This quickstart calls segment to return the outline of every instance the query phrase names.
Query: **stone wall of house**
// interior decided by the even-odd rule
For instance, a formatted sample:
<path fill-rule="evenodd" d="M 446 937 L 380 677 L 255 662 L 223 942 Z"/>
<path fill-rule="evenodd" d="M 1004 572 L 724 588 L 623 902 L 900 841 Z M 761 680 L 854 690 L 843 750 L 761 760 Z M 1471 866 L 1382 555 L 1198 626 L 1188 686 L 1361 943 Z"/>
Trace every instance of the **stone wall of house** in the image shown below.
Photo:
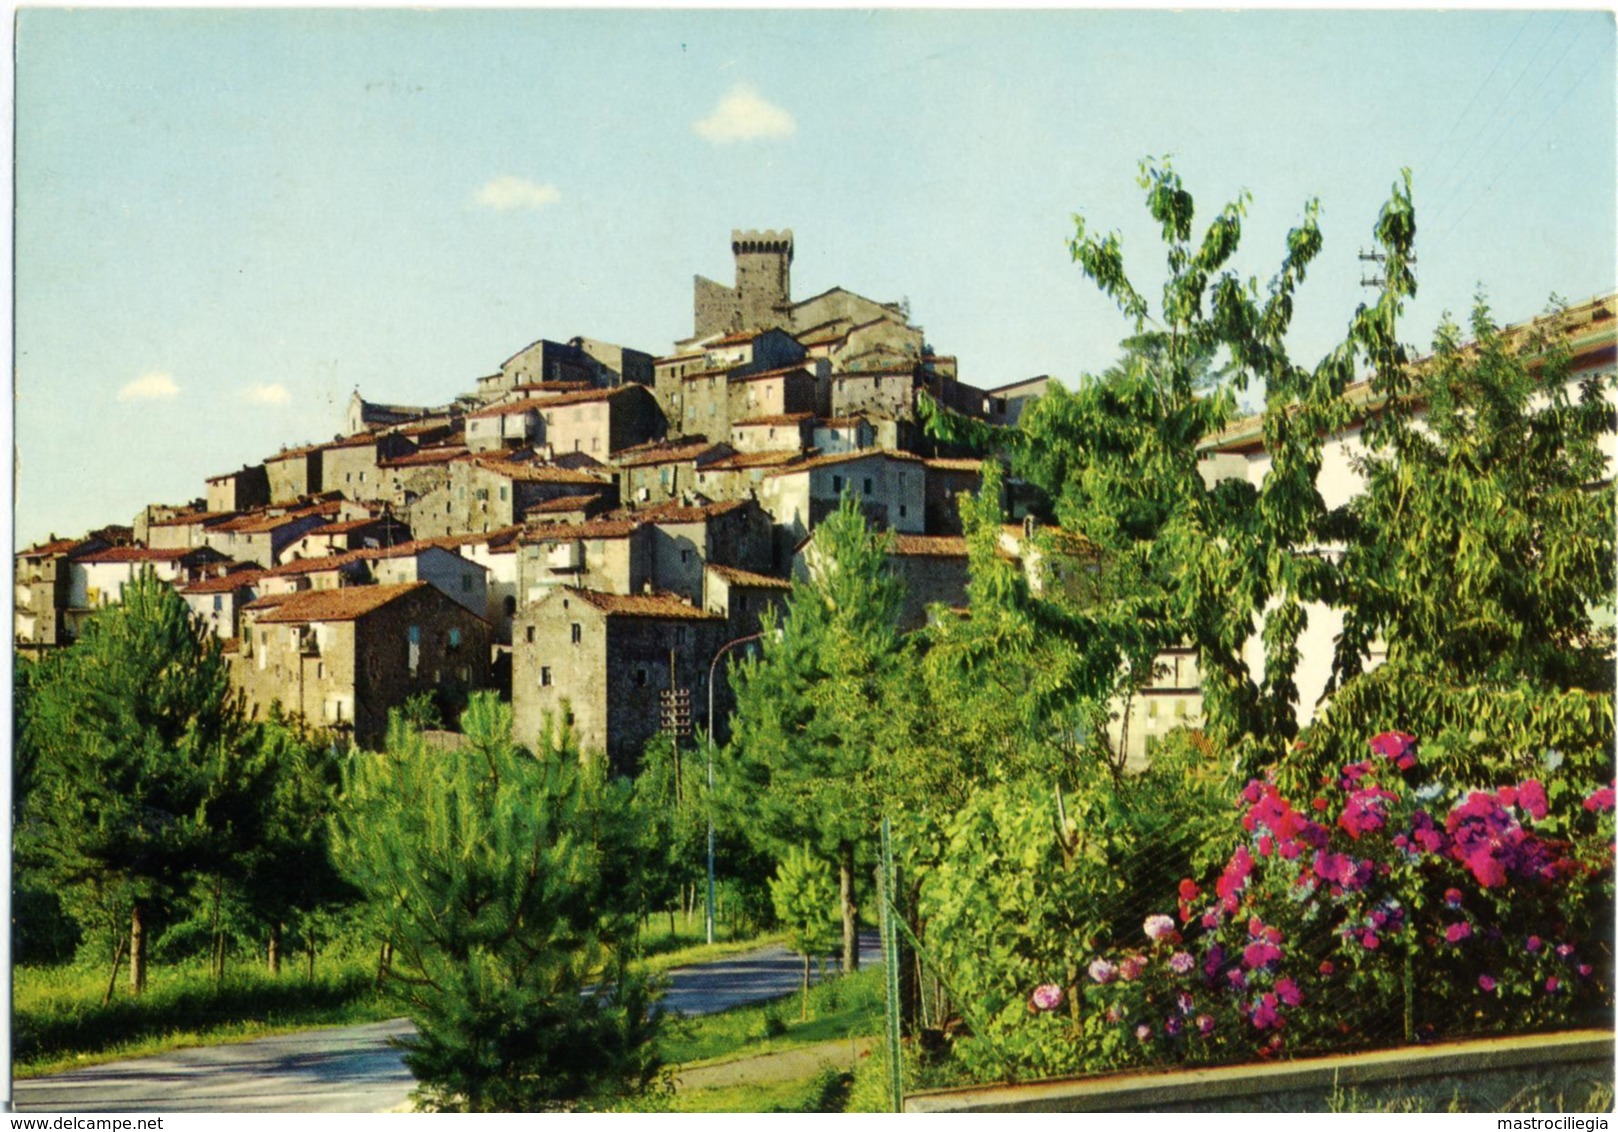
<path fill-rule="evenodd" d="M 271 500 L 270 484 L 265 465 L 260 464 L 246 467 L 239 471 L 225 476 L 215 477 L 207 481 L 206 506 L 209 512 L 244 510 L 268 504 Z"/>
<path fill-rule="evenodd" d="M 278 458 L 272 457 L 265 461 L 271 503 L 289 502 L 303 496 L 318 493 L 323 490 L 322 453 L 319 448 L 300 454 Z"/>

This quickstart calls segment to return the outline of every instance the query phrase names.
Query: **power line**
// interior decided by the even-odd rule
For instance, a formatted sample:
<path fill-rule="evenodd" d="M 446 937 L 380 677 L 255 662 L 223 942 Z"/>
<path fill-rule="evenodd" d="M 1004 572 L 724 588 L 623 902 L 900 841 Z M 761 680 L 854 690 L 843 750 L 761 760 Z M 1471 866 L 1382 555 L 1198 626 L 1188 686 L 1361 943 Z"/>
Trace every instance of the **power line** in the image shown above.
<path fill-rule="evenodd" d="M 1488 87 L 1532 20 L 1535 13 L 1530 10 L 1525 16 L 1511 40 L 1499 56 L 1490 72 L 1478 86 L 1466 107 L 1444 133 L 1435 157 L 1435 166 L 1438 156 L 1442 156 L 1449 145 L 1450 140 L 1476 104 L 1483 92 Z M 1456 157 L 1451 157 L 1444 170 L 1445 175 L 1449 172 L 1449 167 L 1454 165 Z M 1438 183 L 1442 177 L 1435 174 L 1434 183 Z M 1457 154 L 1467 152 L 1460 149 Z"/>

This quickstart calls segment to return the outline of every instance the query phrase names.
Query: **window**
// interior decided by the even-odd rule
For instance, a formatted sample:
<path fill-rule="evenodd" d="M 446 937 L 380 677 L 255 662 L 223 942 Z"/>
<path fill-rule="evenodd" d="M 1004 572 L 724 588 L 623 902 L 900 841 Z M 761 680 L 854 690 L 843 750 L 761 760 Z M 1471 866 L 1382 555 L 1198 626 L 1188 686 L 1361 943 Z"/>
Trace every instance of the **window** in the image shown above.
<path fill-rule="evenodd" d="M 582 642 L 582 627 L 580 623 L 571 623 L 571 642 L 576 645 Z"/>
<path fill-rule="evenodd" d="M 907 509 L 906 505 L 902 504 L 899 507 L 899 517 L 904 519 L 907 515 Z"/>
<path fill-rule="evenodd" d="M 634 684 L 638 687 L 645 687 L 647 683 L 647 669 L 643 666 L 636 666 L 633 675 Z"/>
<path fill-rule="evenodd" d="M 517 604 L 515 597 L 509 595 L 504 598 L 503 605 L 504 615 L 508 617 L 514 616 Z"/>
<path fill-rule="evenodd" d="M 462 593 L 470 593 L 473 588 L 473 578 L 469 575 L 462 575 L 461 583 Z"/>
<path fill-rule="evenodd" d="M 682 548 L 680 552 L 680 560 L 683 565 L 689 563 L 690 551 L 688 548 Z"/>
<path fill-rule="evenodd" d="M 508 486 L 501 486 L 499 489 L 499 500 L 504 503 L 508 498 Z"/>
<path fill-rule="evenodd" d="M 221 611 L 223 607 L 223 595 L 215 595 L 213 599 L 213 609 L 216 614 Z"/>
<path fill-rule="evenodd" d="M 525 628 L 525 643 L 532 644 L 535 640 L 535 627 L 531 625 Z"/>
<path fill-rule="evenodd" d="M 833 486 L 834 492 L 840 495 L 843 489 L 844 484 L 843 477 L 839 475 L 833 475 Z"/>
<path fill-rule="evenodd" d="M 548 687 L 553 685 L 552 671 L 549 666 L 542 666 L 540 671 L 539 684 L 543 687 Z"/>
<path fill-rule="evenodd" d="M 462 642 L 462 636 L 459 628 L 451 628 L 448 633 L 448 649 L 453 650 L 458 649 Z"/>
<path fill-rule="evenodd" d="M 409 673 L 412 678 L 416 676 L 419 667 L 420 653 L 420 628 L 416 625 L 409 625 L 407 631 L 407 662 Z"/>
<path fill-rule="evenodd" d="M 873 480 L 869 477 L 865 477 L 863 484 L 864 494 L 868 496 L 873 494 Z"/>
<path fill-rule="evenodd" d="M 592 437 L 591 452 L 597 452 L 600 450 L 600 440 L 599 436 Z"/>

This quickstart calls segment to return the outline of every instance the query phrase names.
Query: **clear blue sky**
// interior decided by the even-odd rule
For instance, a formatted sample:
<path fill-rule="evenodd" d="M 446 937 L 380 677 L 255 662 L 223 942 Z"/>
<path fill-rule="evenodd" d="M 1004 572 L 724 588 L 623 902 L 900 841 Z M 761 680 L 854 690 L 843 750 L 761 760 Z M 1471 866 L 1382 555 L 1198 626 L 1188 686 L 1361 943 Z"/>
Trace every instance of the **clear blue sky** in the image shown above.
<path fill-rule="evenodd" d="M 198 497 L 205 477 L 335 433 L 352 388 L 377 401 L 442 403 L 533 339 L 583 334 L 662 354 L 690 331 L 692 274 L 729 281 L 731 227 L 793 227 L 797 296 L 841 285 L 882 300 L 907 299 L 935 348 L 959 356 L 962 379 L 987 387 L 1046 372 L 1070 379 L 1107 365 L 1127 327 L 1069 261 L 1073 212 L 1121 233 L 1137 280 L 1154 278 L 1160 260 L 1133 181 L 1140 157 L 1169 154 L 1207 215 L 1244 187 L 1254 194 L 1241 270 L 1267 280 L 1307 198 L 1321 198 L 1327 246 L 1304 289 L 1293 347 L 1312 362 L 1365 295 L 1357 253 L 1402 165 L 1414 173 L 1421 289 L 1404 337 L 1425 345 L 1442 310 L 1464 311 L 1481 283 L 1504 321 L 1536 314 L 1554 292 L 1574 300 L 1614 289 L 1614 20 L 1608 12 L 1195 12 L 90 10 L 22 10 L 17 25 L 15 312 L 18 545 L 131 518 L 144 503 Z"/>

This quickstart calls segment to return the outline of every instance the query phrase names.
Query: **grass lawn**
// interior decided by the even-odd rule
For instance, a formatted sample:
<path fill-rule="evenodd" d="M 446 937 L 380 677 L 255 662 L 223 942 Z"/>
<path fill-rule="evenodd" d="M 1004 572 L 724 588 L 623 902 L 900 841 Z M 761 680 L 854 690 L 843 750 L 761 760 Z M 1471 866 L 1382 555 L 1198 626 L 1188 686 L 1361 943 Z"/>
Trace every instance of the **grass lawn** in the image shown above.
<path fill-rule="evenodd" d="M 724 1112 L 797 1113 L 843 1112 L 851 1081 L 851 1075 L 824 1069 L 814 1076 L 798 1080 L 768 1082 L 679 1091 L 670 1102 L 670 1111 L 688 1113 Z"/>
<path fill-rule="evenodd" d="M 877 1034 L 882 1026 L 884 985 L 880 968 L 867 968 L 845 978 L 832 979 L 811 989 L 808 1021 L 800 1020 L 801 996 L 741 1007 L 727 1012 L 668 1022 L 662 1044 L 663 1060 L 672 1065 L 706 1064 L 786 1050 L 842 1038 Z"/>
<path fill-rule="evenodd" d="M 19 967 L 13 971 L 13 1070 L 15 1077 L 33 1077 L 129 1057 L 137 1057 L 185 1047 L 240 1041 L 304 1029 L 360 1024 L 398 1015 L 374 989 L 374 962 L 356 958 L 322 958 L 312 982 L 294 968 L 273 979 L 256 967 L 234 968 L 217 987 L 203 964 L 153 965 L 145 994 L 137 999 L 128 994 L 123 975 L 108 1006 L 99 1005 L 107 980 L 107 969 L 80 964 L 54 968 Z"/>

